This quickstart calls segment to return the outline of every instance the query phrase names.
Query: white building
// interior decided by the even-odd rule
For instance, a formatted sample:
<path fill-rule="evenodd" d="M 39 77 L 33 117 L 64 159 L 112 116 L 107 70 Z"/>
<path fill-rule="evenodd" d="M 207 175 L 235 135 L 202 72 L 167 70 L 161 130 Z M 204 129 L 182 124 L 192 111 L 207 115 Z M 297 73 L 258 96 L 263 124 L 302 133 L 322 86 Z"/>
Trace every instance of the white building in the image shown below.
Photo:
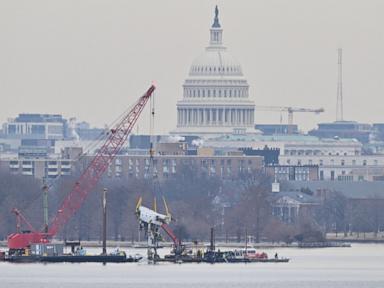
<path fill-rule="evenodd" d="M 218 137 L 205 140 L 202 145 L 204 147 L 227 149 L 232 148 L 244 148 L 261 149 L 265 147 L 280 149 L 279 164 L 287 166 L 298 166 L 319 165 L 319 180 L 359 181 L 365 181 L 384 180 L 384 155 L 380 154 L 372 155 L 365 155 L 362 152 L 363 145 L 355 139 L 321 139 L 315 136 L 299 135 L 224 135 Z"/>
<path fill-rule="evenodd" d="M 245 148 L 262 149 L 266 146 L 270 148 L 276 148 L 280 149 L 280 156 L 284 156 L 284 159 L 289 159 L 302 156 L 336 156 L 341 155 L 356 156 L 362 154 L 362 144 L 354 139 L 321 139 L 315 136 L 301 135 L 224 135 L 218 137 L 209 139 L 204 142 L 203 146 L 219 148 Z M 292 164 L 284 162 L 282 164 Z"/>
<path fill-rule="evenodd" d="M 177 102 L 177 128 L 170 134 L 208 136 L 209 135 L 255 133 L 254 126 L 254 102 L 249 99 L 249 86 L 242 72 L 241 65 L 228 53 L 226 48 L 222 43 L 222 36 L 223 30 L 219 22 L 218 13 L 218 9 L 216 6 L 214 22 L 210 30 L 210 39 L 209 46 L 205 49 L 204 53 L 194 60 L 190 69 L 188 78 L 185 81 L 183 87 L 183 99 Z"/>
<path fill-rule="evenodd" d="M 10 119 L 5 123 L 3 125 L 3 132 L 5 137 L 9 139 L 64 139 L 67 127 L 67 122 L 61 115 L 53 114 L 20 114 L 14 119 Z"/>
<path fill-rule="evenodd" d="M 279 163 L 282 165 L 319 165 L 319 180 L 329 180 L 352 181 L 359 181 L 363 180 L 367 181 L 380 180 L 384 180 L 384 155 L 380 154 L 381 155 L 293 155 L 283 155 L 279 157 Z"/>

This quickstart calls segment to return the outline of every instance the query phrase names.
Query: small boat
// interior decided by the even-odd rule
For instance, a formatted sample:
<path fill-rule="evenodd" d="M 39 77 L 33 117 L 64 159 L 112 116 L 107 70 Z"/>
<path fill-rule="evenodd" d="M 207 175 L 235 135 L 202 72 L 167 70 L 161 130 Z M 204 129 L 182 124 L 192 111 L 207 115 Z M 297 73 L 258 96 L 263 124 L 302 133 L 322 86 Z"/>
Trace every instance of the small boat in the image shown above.
<path fill-rule="evenodd" d="M 236 258 L 252 260 L 255 260 L 268 259 L 268 255 L 264 252 L 259 253 L 259 252 L 255 251 L 257 250 L 253 248 L 246 248 L 248 249 L 235 250 L 233 251 Z"/>

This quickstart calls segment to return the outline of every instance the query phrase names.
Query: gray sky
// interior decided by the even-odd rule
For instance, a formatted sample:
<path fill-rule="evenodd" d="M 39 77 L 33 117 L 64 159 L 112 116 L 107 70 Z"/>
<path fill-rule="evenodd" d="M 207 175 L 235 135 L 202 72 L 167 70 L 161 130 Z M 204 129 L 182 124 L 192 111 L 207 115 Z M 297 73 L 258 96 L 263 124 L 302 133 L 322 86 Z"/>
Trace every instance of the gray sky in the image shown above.
<path fill-rule="evenodd" d="M 156 94 L 156 133 L 165 133 L 176 126 L 176 101 L 182 97 L 182 85 L 193 59 L 202 53 L 209 41 L 209 28 L 212 23 L 215 5 L 219 4 L 221 24 L 224 30 L 223 41 L 233 56 L 242 63 L 243 71 L 250 85 L 250 95 L 257 105 L 273 105 L 307 107 L 324 107 L 327 111 L 321 115 L 303 113 L 294 115 L 294 120 L 306 130 L 314 127 L 318 121 L 333 121 L 335 116 L 337 73 L 337 47 L 343 47 L 344 77 L 344 119 L 366 122 L 383 122 L 384 68 L 384 1 L 362 0 L 358 1 L 346 0 L 251 0 L 247 1 L 211 0 L 113 1 L 108 0 L 42 1 L 0 0 L 0 123 L 22 112 L 51 113 L 61 113 L 66 117 L 74 116 L 97 126 L 109 123 L 136 100 L 149 86 L 152 80 L 156 80 L 158 87 Z M 280 122 L 280 114 L 275 112 L 257 112 L 255 117 L 257 123 Z M 148 133 L 149 118 L 146 113 L 139 122 L 140 133 Z M 283 122 L 288 116 L 283 114 Z"/>

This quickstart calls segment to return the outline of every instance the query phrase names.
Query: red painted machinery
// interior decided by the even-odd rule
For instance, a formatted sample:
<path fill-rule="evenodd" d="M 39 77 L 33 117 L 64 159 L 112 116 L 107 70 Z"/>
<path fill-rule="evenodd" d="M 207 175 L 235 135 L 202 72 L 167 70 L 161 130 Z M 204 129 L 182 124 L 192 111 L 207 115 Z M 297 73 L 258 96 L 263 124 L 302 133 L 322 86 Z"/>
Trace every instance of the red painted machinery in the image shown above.
<path fill-rule="evenodd" d="M 120 122 L 115 125 L 109 132 L 107 138 L 90 163 L 84 171 L 72 189 L 62 203 L 49 227 L 48 232 L 41 232 L 34 229 L 20 212 L 18 209 L 12 209 L 17 218 L 17 231 L 8 236 L 8 241 L 9 253 L 17 251 L 23 250 L 32 244 L 45 243 L 49 242 L 49 239 L 56 235 L 60 229 L 61 229 L 83 204 L 87 196 L 94 188 L 110 164 L 122 148 L 146 104 L 152 95 L 155 89 L 153 84 L 123 118 Z M 28 226 L 29 230 L 21 233 L 20 229 L 22 221 Z"/>

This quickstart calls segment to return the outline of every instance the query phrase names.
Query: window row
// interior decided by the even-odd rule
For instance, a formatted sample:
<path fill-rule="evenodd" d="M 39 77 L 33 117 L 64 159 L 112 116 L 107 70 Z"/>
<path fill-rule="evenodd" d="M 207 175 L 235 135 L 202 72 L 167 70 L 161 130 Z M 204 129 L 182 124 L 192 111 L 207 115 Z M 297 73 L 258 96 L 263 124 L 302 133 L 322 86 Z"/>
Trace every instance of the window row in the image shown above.
<path fill-rule="evenodd" d="M 212 66 L 214 67 L 202 66 L 194 66 L 191 68 L 191 72 L 204 73 L 241 73 L 241 70 L 240 66 L 234 66 L 226 67 L 218 66 L 220 67 Z"/>
<path fill-rule="evenodd" d="M 296 156 L 296 155 L 299 156 L 303 155 L 304 156 L 322 156 L 326 155 L 331 156 L 344 156 L 353 155 L 357 156 L 360 155 L 360 152 L 356 150 L 357 151 L 340 152 L 342 151 L 336 152 L 330 152 L 319 150 L 309 150 L 311 149 L 303 150 L 298 150 L 294 149 L 290 150 L 289 149 L 285 149 L 284 152 L 285 155 Z"/>
<path fill-rule="evenodd" d="M 317 165 L 322 166 L 326 165 L 335 166 L 339 166 L 337 165 L 344 166 L 348 165 L 355 166 L 365 166 L 369 165 L 378 166 L 380 162 L 376 159 L 371 160 L 373 161 L 369 161 L 365 159 L 358 161 L 354 159 L 349 162 L 348 160 L 348 162 L 344 159 L 338 160 L 340 161 L 335 161 L 334 159 L 330 159 L 330 160 L 325 162 L 322 158 L 318 161 L 313 161 L 311 158 L 306 161 L 299 159 L 296 161 L 290 160 L 292 159 L 287 159 L 285 164 L 292 165 Z"/>
<path fill-rule="evenodd" d="M 248 97 L 248 90 L 247 88 L 237 89 L 203 89 L 185 88 L 184 91 L 184 97 L 199 98 L 222 97 L 226 98 L 228 97 L 230 98 L 235 97 L 233 98 L 240 97 Z"/>

